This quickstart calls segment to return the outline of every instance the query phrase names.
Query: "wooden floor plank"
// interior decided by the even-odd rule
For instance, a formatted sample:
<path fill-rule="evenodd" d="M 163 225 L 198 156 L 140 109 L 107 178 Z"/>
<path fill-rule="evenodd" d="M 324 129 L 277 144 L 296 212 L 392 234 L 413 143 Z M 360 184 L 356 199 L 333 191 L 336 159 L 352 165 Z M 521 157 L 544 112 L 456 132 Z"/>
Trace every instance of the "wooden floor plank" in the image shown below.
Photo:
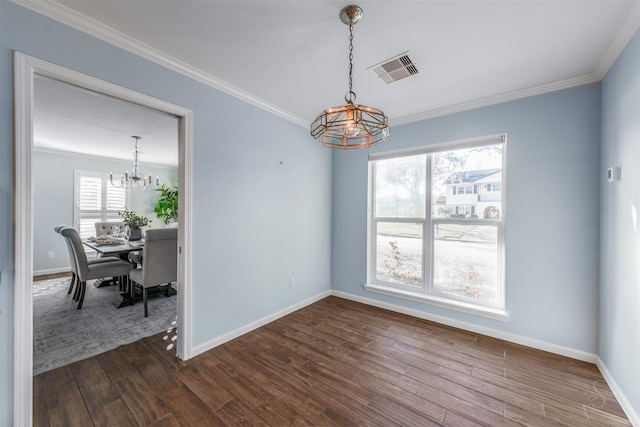
<path fill-rule="evenodd" d="M 442 423 L 447 412 L 445 408 L 435 403 L 428 399 L 423 398 L 414 393 L 409 392 L 401 388 L 390 384 L 380 378 L 365 372 L 361 372 L 355 379 L 356 382 L 376 392 L 376 396 L 383 396 L 395 401 L 408 408 L 437 423 Z"/>
<path fill-rule="evenodd" d="M 197 363 L 193 363 L 188 366 L 186 366 L 175 372 L 177 379 L 190 389 L 190 391 L 206 404 L 211 410 L 215 411 L 230 401 L 234 398 L 232 394 L 215 380 L 206 367 L 200 367 Z"/>
<path fill-rule="evenodd" d="M 289 408 L 300 415 L 306 420 L 311 422 L 319 417 L 326 408 L 326 405 L 316 399 L 312 396 L 308 396 L 306 392 L 296 388 L 287 381 L 266 369 L 254 377 L 254 381 L 262 387 L 273 397 L 277 399 Z"/>
<path fill-rule="evenodd" d="M 101 354 L 95 357 L 112 383 L 129 376 L 137 372 L 133 365 L 125 356 L 123 349 L 128 346 L 124 346 Z"/>
<path fill-rule="evenodd" d="M 35 376 L 33 383 L 33 425 L 36 426 L 47 427 L 50 425 L 49 421 L 49 417 L 42 382 L 42 376 Z"/>
<path fill-rule="evenodd" d="M 443 367 L 439 368 L 438 375 L 460 385 L 495 398 L 509 404 L 522 409 L 533 415 L 544 416 L 544 406 L 541 401 L 533 399 L 515 392 L 478 379 L 470 375 L 463 374 Z"/>
<path fill-rule="evenodd" d="M 176 379 L 172 369 L 168 369 L 166 365 L 157 362 L 157 358 L 151 354 L 149 354 L 134 361 L 132 364 L 140 374 L 147 384 L 154 389 L 157 394 L 161 394 L 171 390 L 181 385 L 180 381 Z"/>
<path fill-rule="evenodd" d="M 165 332 L 85 360 L 38 375 L 33 382 L 34 426 L 136 425 L 141 426 L 244 425 L 269 426 L 305 425 L 464 426 L 579 426 L 630 426 L 629 421 L 595 365 L 492 338 L 331 296 L 185 361 L 175 358 L 175 347 L 168 350 L 172 334 Z"/>
<path fill-rule="evenodd" d="M 58 405 L 49 410 L 49 419 L 51 427 L 80 427 L 93 425 L 90 415 L 82 399 L 72 399 L 70 400 L 65 400 L 63 404 Z"/>
<path fill-rule="evenodd" d="M 222 420 L 212 411 L 194 394 L 185 385 L 172 389 L 161 396 L 162 401 L 170 414 L 171 414 L 182 424 L 186 426 L 224 426 L 227 424 Z"/>
<path fill-rule="evenodd" d="M 109 378 L 96 358 L 89 358 L 70 365 L 76 382 L 79 388 L 89 412 L 93 411 L 119 399 L 119 395 L 111 383 Z"/>
<path fill-rule="evenodd" d="M 140 374 L 136 373 L 128 377 L 121 379 L 113 384 L 132 415 L 139 425 L 147 425 L 161 418 L 170 413 L 169 409 L 165 407 L 159 397 L 155 392 L 144 380 Z"/>
<path fill-rule="evenodd" d="M 149 425 L 149 427 L 182 427 L 183 425 L 176 418 L 173 414 L 167 414 L 167 415 Z"/>
<path fill-rule="evenodd" d="M 59 406 L 63 406 L 67 401 L 74 400 L 83 400 L 82 395 L 73 375 L 72 368 L 68 365 L 41 374 L 41 392 L 44 396 L 49 411 L 55 410 Z"/>
<path fill-rule="evenodd" d="M 137 424 L 131 413 L 121 399 L 118 399 L 107 404 L 95 410 L 90 414 L 94 425 L 108 427 L 134 426 Z"/>
<path fill-rule="evenodd" d="M 306 392 L 318 381 L 311 376 L 298 369 L 294 369 L 289 365 L 281 361 L 281 360 L 269 353 L 262 353 L 253 360 L 267 370 L 271 372 L 287 382 L 297 389 Z"/>
<path fill-rule="evenodd" d="M 426 384 L 445 392 L 465 401 L 486 409 L 500 415 L 504 415 L 504 401 L 500 400 L 476 390 L 464 386 L 438 375 L 427 372 L 414 367 L 410 367 L 407 372 L 408 376 L 422 382 L 422 387 Z"/>
<path fill-rule="evenodd" d="M 382 415 L 391 419 L 402 426 L 414 426 L 418 427 L 429 426 L 438 426 L 439 424 L 413 410 L 402 405 L 394 400 L 378 395 L 376 395 L 369 404 L 368 407 Z"/>
<path fill-rule="evenodd" d="M 237 400 L 233 399 L 218 410 L 217 409 L 216 414 L 227 426 L 233 426 L 237 425 L 242 426 L 270 426 L 267 422 L 260 417 L 252 410 Z"/>

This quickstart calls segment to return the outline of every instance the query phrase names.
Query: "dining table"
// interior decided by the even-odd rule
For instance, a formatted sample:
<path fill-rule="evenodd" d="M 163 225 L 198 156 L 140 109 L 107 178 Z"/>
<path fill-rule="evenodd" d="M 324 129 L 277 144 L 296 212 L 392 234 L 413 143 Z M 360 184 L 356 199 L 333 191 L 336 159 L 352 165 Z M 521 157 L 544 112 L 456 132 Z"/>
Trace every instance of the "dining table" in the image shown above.
<path fill-rule="evenodd" d="M 113 256 L 129 262 L 128 258 L 128 254 L 132 252 L 142 251 L 144 244 L 144 240 L 134 241 L 129 241 L 125 238 L 121 238 L 113 237 L 114 238 L 102 239 L 92 238 L 83 240 L 84 245 L 94 250 L 102 256 Z M 121 292 L 114 304 L 118 308 L 124 307 L 132 304 L 136 298 L 136 295 L 131 284 L 128 284 L 128 288 L 125 292 Z M 115 284 L 111 281 L 105 280 L 97 280 L 93 285 L 98 288 Z"/>
<path fill-rule="evenodd" d="M 144 240 L 134 241 L 132 242 L 125 239 L 114 238 L 102 241 L 96 239 L 92 240 L 88 239 L 83 241 L 83 244 L 92 249 L 103 256 L 116 256 L 127 261 L 129 252 L 142 251 L 144 244 Z"/>

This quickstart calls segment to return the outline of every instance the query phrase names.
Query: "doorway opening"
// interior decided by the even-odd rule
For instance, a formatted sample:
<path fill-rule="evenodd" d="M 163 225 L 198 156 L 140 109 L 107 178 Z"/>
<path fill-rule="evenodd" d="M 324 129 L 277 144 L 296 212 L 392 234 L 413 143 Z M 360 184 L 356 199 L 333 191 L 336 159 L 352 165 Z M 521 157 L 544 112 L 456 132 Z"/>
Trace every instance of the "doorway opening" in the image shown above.
<path fill-rule="evenodd" d="M 178 173 L 179 210 L 178 235 L 177 356 L 184 360 L 191 357 L 191 279 L 190 248 L 191 244 L 192 142 L 193 113 L 186 109 L 42 60 L 16 52 L 14 56 L 15 88 L 15 220 L 14 239 L 15 251 L 14 327 L 14 425 L 30 425 L 32 420 L 33 334 L 33 305 L 32 284 L 34 268 L 33 252 L 34 248 L 34 177 L 33 173 L 34 149 L 34 95 L 36 78 L 45 77 L 176 117 L 178 121 L 177 131 L 178 149 Z"/>

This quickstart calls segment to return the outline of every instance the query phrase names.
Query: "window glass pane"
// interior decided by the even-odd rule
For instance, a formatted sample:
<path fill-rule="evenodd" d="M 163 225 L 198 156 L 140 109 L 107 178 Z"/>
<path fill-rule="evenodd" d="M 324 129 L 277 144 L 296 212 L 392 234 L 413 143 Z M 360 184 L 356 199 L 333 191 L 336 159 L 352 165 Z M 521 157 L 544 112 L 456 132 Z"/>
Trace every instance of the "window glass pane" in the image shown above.
<path fill-rule="evenodd" d="M 485 146 L 434 153 L 432 157 L 432 218 L 468 218 L 495 219 L 501 217 L 502 201 L 501 185 L 502 181 L 502 158 L 503 144 Z"/>
<path fill-rule="evenodd" d="M 426 154 L 381 160 L 376 161 L 375 170 L 375 213 L 377 217 L 420 218 L 425 218 L 426 170 Z"/>
<path fill-rule="evenodd" d="M 422 287 L 423 281 L 422 275 L 423 267 L 423 225 L 419 223 L 378 222 L 376 233 L 377 246 L 376 251 L 376 280 L 411 285 Z"/>
<path fill-rule="evenodd" d="M 432 288 L 436 291 L 458 297 L 469 298 L 485 302 L 497 301 L 499 284 L 498 263 L 497 226 L 491 225 L 471 225 L 444 223 L 435 223 L 433 227 L 434 245 L 433 269 L 434 275 Z"/>

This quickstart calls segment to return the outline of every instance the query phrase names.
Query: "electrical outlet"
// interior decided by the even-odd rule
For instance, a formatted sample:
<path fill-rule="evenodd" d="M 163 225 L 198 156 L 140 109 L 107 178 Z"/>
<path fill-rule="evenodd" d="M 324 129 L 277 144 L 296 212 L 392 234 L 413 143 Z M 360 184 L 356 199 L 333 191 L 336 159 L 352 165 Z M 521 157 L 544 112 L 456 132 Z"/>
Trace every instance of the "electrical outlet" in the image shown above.
<path fill-rule="evenodd" d="M 47 251 L 46 254 L 46 258 L 49 259 L 53 259 L 54 257 L 54 252 L 50 251 Z"/>
<path fill-rule="evenodd" d="M 295 278 L 290 278 L 289 281 L 289 289 L 294 289 L 295 287 Z"/>

